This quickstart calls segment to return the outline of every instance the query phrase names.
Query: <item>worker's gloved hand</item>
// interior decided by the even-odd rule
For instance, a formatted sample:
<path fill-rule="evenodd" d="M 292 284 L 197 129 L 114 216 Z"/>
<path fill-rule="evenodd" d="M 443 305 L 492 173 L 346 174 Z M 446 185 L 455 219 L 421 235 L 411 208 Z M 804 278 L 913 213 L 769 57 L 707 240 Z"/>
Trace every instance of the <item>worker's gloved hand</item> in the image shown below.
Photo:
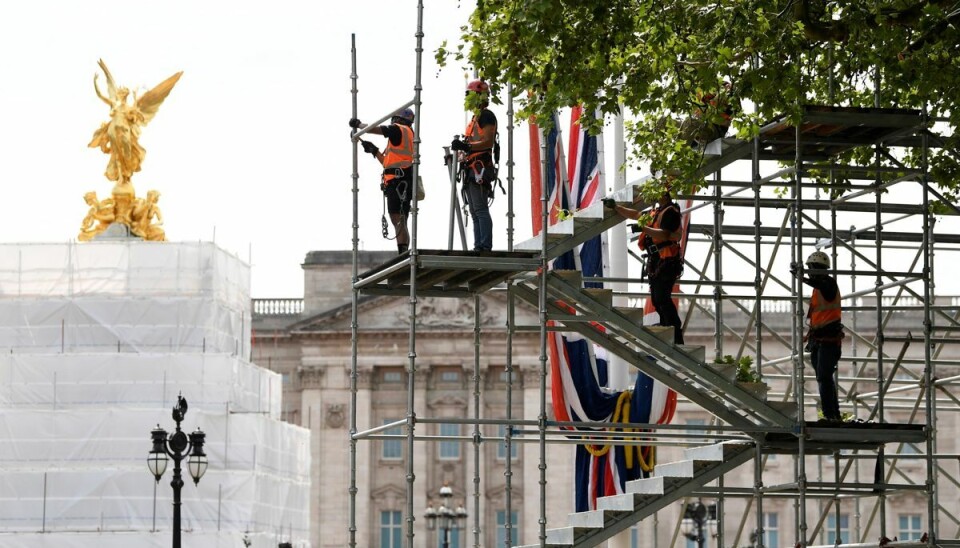
<path fill-rule="evenodd" d="M 351 118 L 349 121 L 349 126 L 354 129 L 359 129 L 363 127 L 364 127 L 364 125 L 359 119 L 355 118 Z"/>
<path fill-rule="evenodd" d="M 615 199 L 611 198 L 604 198 L 600 201 L 602 201 L 603 205 L 604 208 L 609 209 L 615 209 L 616 205 Z"/>
<path fill-rule="evenodd" d="M 471 149 L 471 144 L 463 140 L 458 139 L 454 139 L 451 143 L 451 150 L 456 151 L 460 151 L 469 152 Z"/>
<path fill-rule="evenodd" d="M 790 269 L 790 273 L 794 276 L 798 275 L 799 268 L 798 263 L 794 262 L 791 262 Z"/>
<path fill-rule="evenodd" d="M 359 140 L 365 152 L 374 155 L 378 152 L 377 146 L 372 143 L 368 142 L 369 141 Z"/>
<path fill-rule="evenodd" d="M 643 225 L 641 225 L 638 223 L 634 223 L 630 225 L 630 227 L 631 233 L 635 234 L 637 233 L 641 233 L 643 229 Z"/>

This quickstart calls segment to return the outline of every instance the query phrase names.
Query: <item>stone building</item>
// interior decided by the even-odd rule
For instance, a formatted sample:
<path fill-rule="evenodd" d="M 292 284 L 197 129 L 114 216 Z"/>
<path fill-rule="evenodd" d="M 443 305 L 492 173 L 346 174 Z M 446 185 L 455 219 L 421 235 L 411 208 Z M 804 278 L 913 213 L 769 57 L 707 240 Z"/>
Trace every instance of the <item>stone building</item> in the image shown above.
<path fill-rule="evenodd" d="M 308 428 L 312 434 L 313 547 L 345 547 L 349 538 L 351 313 L 351 251 L 316 251 L 308 254 L 303 264 L 305 293 L 302 299 L 255 299 L 252 361 L 283 375 L 283 419 Z M 480 419 L 503 419 L 506 415 L 506 293 L 494 290 L 480 297 L 479 332 L 475 332 L 473 299 L 418 298 L 417 373 L 414 390 L 418 418 L 473 418 L 475 400 L 480 402 Z M 889 482 L 905 486 L 878 497 L 847 494 L 829 487 L 839 469 L 846 483 L 873 483 L 876 458 L 847 453 L 807 457 L 807 481 L 817 484 L 807 502 L 809 525 L 821 524 L 816 538 L 823 544 L 879 539 L 881 518 L 886 536 L 909 541 L 928 531 L 925 494 L 926 462 L 916 458 L 925 448 L 887 444 L 887 454 L 903 453 L 901 461 L 886 460 Z M 475 453 L 472 424 L 420 422 L 414 447 L 415 535 L 431 547 L 435 533 L 426 530 L 423 514 L 431 498 L 445 484 L 453 488 L 455 503 L 462 503 L 470 514 L 466 530 L 453 534 L 452 547 L 473 546 L 473 524 L 479 524 L 481 546 L 502 546 L 506 513 L 506 447 L 495 439 L 482 442 Z M 403 298 L 362 296 L 358 304 L 357 423 L 359 431 L 405 419 L 408 391 L 409 302 Z M 394 542 L 405 535 L 406 439 L 358 440 L 356 531 L 357 546 L 400 546 Z M 535 427 L 520 427 L 511 456 L 513 545 L 537 543 L 540 491 Z M 764 462 L 764 486 L 784 486 L 782 497 L 775 489 L 764 498 L 762 516 L 766 546 L 793 546 L 795 535 L 796 497 L 788 494 L 795 479 L 796 457 L 770 454 Z M 725 476 L 723 524 L 711 523 L 705 546 L 750 546 L 750 533 L 756 526 L 753 507 L 753 461 Z M 539 331 L 519 329 L 513 334 L 513 368 L 512 417 L 535 420 L 540 406 Z M 548 527 L 562 526 L 572 507 L 573 445 L 548 445 L 546 495 Z M 887 421 L 924 423 L 924 408 L 913 372 L 922 371 L 922 343 L 907 349 L 894 394 L 887 398 Z M 677 525 L 683 508 L 680 501 L 633 528 L 632 546 L 694 545 Z M 852 402 L 876 390 L 876 367 L 842 361 L 840 387 L 849 393 L 843 408 L 867 418 Z M 706 346 L 710 358 L 716 345 L 713 301 L 699 302 L 687 322 L 686 343 Z M 748 319 L 730 303 L 724 303 L 723 353 L 736 353 L 740 343 L 737 333 L 749 330 Z M 789 303 L 765 303 L 763 320 L 771 329 L 787 338 L 793 316 Z M 919 314 L 901 305 L 884 332 L 887 337 L 922 330 Z M 941 474 L 938 484 L 941 517 L 957 514 L 959 492 L 955 480 Z M 702 425 L 706 436 L 713 417 L 697 406 L 681 399 L 674 424 Z M 938 452 L 955 452 L 956 413 L 940 413 Z M 360 252 L 360 272 L 396 257 L 392 252 Z M 783 398 L 790 375 L 788 359 L 781 377 L 772 371 L 770 399 Z M 764 334 L 765 355 L 790 355 L 781 338 Z M 516 306 L 516 326 L 538 326 L 536 311 Z M 869 361 L 867 345 L 856 336 L 843 351 L 850 358 L 857 351 Z M 657 462 L 679 460 L 681 447 L 659 447 Z M 480 439 L 502 437 L 503 425 L 484 424 Z M 865 326 L 876 326 L 875 315 L 861 311 L 856 321 Z M 817 394 L 811 371 L 807 371 L 806 394 Z M 474 363 L 475 336 L 481 347 L 479 363 Z M 810 398 L 805 417 L 817 416 Z M 938 357 L 944 358 L 956 351 L 948 345 Z M 716 503 L 715 495 L 699 497 L 706 503 Z M 479 491 L 479 517 L 473 497 Z M 399 427 L 381 434 L 403 434 Z M 856 368 L 862 371 L 857 379 L 850 378 Z M 940 524 L 941 535 L 953 528 Z M 477 468 L 480 484 L 473 485 Z"/>

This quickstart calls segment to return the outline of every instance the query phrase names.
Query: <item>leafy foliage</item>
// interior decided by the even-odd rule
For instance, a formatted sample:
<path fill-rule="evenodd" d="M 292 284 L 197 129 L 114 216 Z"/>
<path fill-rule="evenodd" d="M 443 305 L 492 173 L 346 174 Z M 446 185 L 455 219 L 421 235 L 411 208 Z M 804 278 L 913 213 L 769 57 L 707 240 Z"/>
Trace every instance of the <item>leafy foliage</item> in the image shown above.
<path fill-rule="evenodd" d="M 784 114 L 797 117 L 801 105 L 809 103 L 867 107 L 925 108 L 932 117 L 947 117 L 950 128 L 957 128 L 960 112 L 953 106 L 960 86 L 960 0 L 878 0 L 871 2 L 848 0 L 479 0 L 456 50 L 443 46 L 436 52 L 440 61 L 452 58 L 471 63 L 496 91 L 508 83 L 531 94 L 520 97 L 520 116 L 534 116 L 548 124 L 554 110 L 580 103 L 608 114 L 617 112 L 621 103 L 637 116 L 628 128 L 634 159 L 649 161 L 654 169 L 670 166 L 689 172 L 701 161 L 700 152 L 679 138 L 680 120 L 699 108 L 705 120 L 718 119 L 717 106 L 703 105 L 701 95 L 724 89 L 723 82 L 732 82 L 731 105 L 756 106 L 734 111 L 734 126 L 742 137 L 754 136 L 763 122 Z M 931 176 L 952 195 L 960 182 L 960 140 L 952 133 L 929 159 Z M 919 153 L 907 154 L 907 165 L 921 165 Z M 873 161 L 874 150 L 855 153 Z"/>
<path fill-rule="evenodd" d="M 753 359 L 749 356 L 741 356 L 738 361 L 731 355 L 724 355 L 722 359 L 716 361 L 718 363 L 732 365 L 736 365 L 737 369 L 736 377 L 736 381 L 743 382 L 757 383 L 762 381 L 757 371 L 752 369 Z"/>

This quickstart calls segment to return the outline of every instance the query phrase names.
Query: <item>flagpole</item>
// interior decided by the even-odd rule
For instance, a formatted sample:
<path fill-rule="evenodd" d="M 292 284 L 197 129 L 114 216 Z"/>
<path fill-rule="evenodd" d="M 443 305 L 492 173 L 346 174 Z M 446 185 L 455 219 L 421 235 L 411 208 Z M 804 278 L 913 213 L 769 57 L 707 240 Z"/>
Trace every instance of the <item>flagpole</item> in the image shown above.
<path fill-rule="evenodd" d="M 608 232 L 609 257 L 610 265 L 610 276 L 616 278 L 628 278 L 627 253 L 627 241 L 626 232 L 623 225 L 618 225 Z M 613 189 L 607 189 L 604 181 L 604 187 L 607 191 L 606 195 L 610 195 L 614 192 L 626 186 L 624 124 L 623 107 L 621 103 L 620 110 L 614 121 L 614 166 Z M 609 388 L 620 390 L 629 388 L 630 368 L 623 359 L 610 353 L 608 357 Z M 621 282 L 611 284 L 615 293 L 622 293 L 628 290 L 628 284 Z M 622 296 L 614 296 L 614 306 L 628 306 L 628 299 Z M 603 171 L 604 166 L 602 152 L 598 149 L 598 160 Z M 601 170 L 601 177 L 603 182 L 604 174 Z"/>
<path fill-rule="evenodd" d="M 627 240 L 625 228 L 621 223 L 607 233 L 609 247 L 608 251 L 610 276 L 616 278 L 628 278 L 627 255 Z M 626 187 L 626 152 L 625 148 L 623 107 L 622 103 L 614 122 L 614 163 L 613 192 Z M 614 389 L 621 390 L 630 388 L 630 367 L 621 357 L 609 353 L 607 358 L 609 386 Z M 631 544 L 631 530 L 627 529 L 607 541 L 607 548 L 629 548 Z M 615 294 L 613 302 L 615 306 L 628 306 L 628 298 L 616 295 L 627 290 L 627 284 L 622 282 L 612 283 Z M 604 174 L 605 167 L 602 148 L 603 134 L 598 141 L 598 161 L 601 167 L 601 185 L 606 189 Z M 613 194 L 608 191 L 607 195 Z"/>

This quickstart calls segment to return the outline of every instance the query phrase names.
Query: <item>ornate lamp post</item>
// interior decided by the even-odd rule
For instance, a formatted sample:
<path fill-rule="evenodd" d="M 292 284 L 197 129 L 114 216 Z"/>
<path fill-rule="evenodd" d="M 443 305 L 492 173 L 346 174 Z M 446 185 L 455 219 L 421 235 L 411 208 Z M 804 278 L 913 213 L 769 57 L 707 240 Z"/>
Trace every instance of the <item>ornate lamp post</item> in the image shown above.
<path fill-rule="evenodd" d="M 711 528 L 717 524 L 717 509 L 715 504 L 704 505 L 700 500 L 686 505 L 682 522 L 683 528 L 683 533 L 686 538 L 697 543 L 698 548 L 704 548 L 706 539 L 705 532 L 705 525 L 709 524 Z"/>
<path fill-rule="evenodd" d="M 173 536 L 173 548 L 181 548 L 181 489 L 184 484 L 181 475 L 181 461 L 186 458 L 188 470 L 196 485 L 204 474 L 208 464 L 207 458 L 203 450 L 205 435 L 199 428 L 188 435 L 181 430 L 180 424 L 184 417 L 188 408 L 187 401 L 179 394 L 177 403 L 173 408 L 172 417 L 176 423 L 176 431 L 170 435 L 158 425 L 152 432 L 153 447 L 148 456 L 147 463 L 149 469 L 158 483 L 166 470 L 169 458 L 173 459 L 174 465 L 171 485 L 174 493 Z"/>
<path fill-rule="evenodd" d="M 454 529 L 461 530 L 465 530 L 466 519 L 468 515 L 466 510 L 461 504 L 453 510 L 450 500 L 453 495 L 452 489 L 446 484 L 439 490 L 439 494 L 441 502 L 439 508 L 433 508 L 432 501 L 428 501 L 428 506 L 425 512 L 425 516 L 428 530 L 437 530 L 438 526 L 443 536 L 443 548 L 450 548 L 450 531 Z"/>

